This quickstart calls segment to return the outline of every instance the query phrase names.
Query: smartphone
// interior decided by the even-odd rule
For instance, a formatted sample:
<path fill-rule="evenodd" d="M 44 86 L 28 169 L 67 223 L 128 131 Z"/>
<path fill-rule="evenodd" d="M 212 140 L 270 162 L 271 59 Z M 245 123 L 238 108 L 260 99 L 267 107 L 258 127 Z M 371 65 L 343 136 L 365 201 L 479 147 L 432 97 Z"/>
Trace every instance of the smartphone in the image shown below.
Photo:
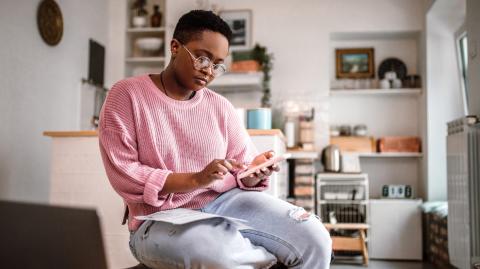
<path fill-rule="evenodd" d="M 275 164 L 283 161 L 291 157 L 291 154 L 287 153 L 279 156 L 275 156 L 265 162 L 255 166 L 242 171 L 237 174 L 237 178 L 240 179 L 244 178 L 256 172 L 256 171 L 266 167 L 269 167 Z"/>

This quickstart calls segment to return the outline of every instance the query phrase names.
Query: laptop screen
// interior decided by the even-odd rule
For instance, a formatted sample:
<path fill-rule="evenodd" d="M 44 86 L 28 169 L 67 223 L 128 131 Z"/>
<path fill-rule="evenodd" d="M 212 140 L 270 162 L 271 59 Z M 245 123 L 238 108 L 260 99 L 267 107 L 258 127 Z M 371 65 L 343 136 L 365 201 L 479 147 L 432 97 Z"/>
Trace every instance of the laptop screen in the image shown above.
<path fill-rule="evenodd" d="M 64 268 L 75 269 L 96 268 L 103 269 L 107 268 L 99 220 L 95 210 L 63 207 L 35 204 L 0 201 L 0 231 L 2 232 L 0 248 L 0 259 L 2 268 Z"/>

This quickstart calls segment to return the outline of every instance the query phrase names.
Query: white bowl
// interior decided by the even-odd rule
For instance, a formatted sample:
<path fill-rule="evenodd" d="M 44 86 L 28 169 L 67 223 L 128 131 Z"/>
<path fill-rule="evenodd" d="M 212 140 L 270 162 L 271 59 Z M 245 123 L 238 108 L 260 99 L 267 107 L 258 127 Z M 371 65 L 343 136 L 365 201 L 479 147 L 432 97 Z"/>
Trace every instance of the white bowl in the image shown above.
<path fill-rule="evenodd" d="M 136 39 L 135 43 L 137 47 L 141 50 L 146 51 L 158 51 L 161 47 L 163 43 L 163 39 L 158 37 L 144 37 Z"/>

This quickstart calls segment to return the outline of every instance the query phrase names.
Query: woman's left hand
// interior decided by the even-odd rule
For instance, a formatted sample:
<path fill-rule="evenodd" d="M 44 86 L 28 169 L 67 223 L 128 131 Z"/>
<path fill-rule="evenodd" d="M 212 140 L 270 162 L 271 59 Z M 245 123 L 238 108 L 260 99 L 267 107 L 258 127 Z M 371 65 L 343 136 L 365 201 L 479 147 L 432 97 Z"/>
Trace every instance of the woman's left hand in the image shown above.
<path fill-rule="evenodd" d="M 278 172 L 280 169 L 278 165 L 274 163 L 274 165 L 264 168 L 258 170 L 254 173 L 242 179 L 242 182 L 248 187 L 252 187 L 256 185 L 261 181 L 266 179 L 274 172 Z M 267 161 L 272 158 L 274 157 L 275 153 L 272 151 L 267 151 L 255 157 L 249 167 L 252 167 L 260 164 Z"/>

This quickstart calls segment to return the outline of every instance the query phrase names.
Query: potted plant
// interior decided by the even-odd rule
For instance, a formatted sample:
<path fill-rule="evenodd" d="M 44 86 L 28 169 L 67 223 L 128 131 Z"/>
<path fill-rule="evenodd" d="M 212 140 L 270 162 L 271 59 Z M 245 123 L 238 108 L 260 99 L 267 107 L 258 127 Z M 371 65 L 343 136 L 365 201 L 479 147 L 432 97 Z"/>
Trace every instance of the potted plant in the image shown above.
<path fill-rule="evenodd" d="M 253 57 L 260 65 L 260 67 L 263 73 L 263 82 L 262 80 L 263 95 L 261 101 L 261 106 L 265 108 L 270 108 L 271 106 L 270 80 L 271 78 L 270 72 L 273 67 L 273 54 L 267 52 L 267 48 L 264 46 L 262 46 L 257 43 L 252 51 Z"/>

